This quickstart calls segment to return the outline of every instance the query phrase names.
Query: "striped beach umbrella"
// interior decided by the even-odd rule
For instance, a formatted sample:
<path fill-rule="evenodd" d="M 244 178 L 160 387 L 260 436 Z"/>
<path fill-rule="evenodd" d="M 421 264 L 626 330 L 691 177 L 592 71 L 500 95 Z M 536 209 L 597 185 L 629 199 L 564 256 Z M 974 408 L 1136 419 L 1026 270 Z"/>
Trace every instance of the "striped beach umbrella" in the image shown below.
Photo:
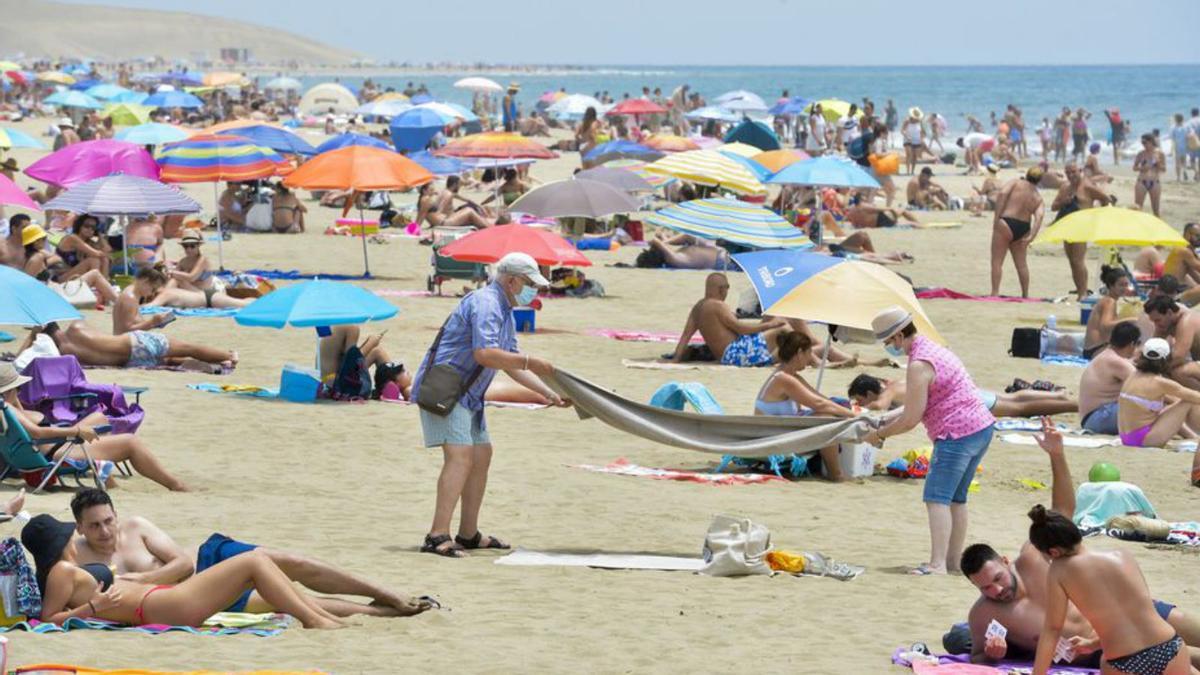
<path fill-rule="evenodd" d="M 483 132 L 453 140 L 435 153 L 442 156 L 488 158 L 519 158 L 548 159 L 557 158 L 557 154 L 542 144 L 516 133 L 502 132 Z"/>
<path fill-rule="evenodd" d="M 682 152 L 699 149 L 701 147 L 691 139 L 675 135 L 667 134 L 655 134 L 643 140 L 642 144 L 652 149 L 668 153 Z"/>
<path fill-rule="evenodd" d="M 648 165 L 646 171 L 670 176 L 700 185 L 719 188 L 742 194 L 761 195 L 766 193 L 766 189 L 748 168 L 732 159 L 713 150 L 695 150 L 669 155 Z"/>
<path fill-rule="evenodd" d="M 685 202 L 665 208 L 647 218 L 646 222 L 687 234 L 711 240 L 723 240 L 757 248 L 811 248 L 813 244 L 804 233 L 773 212 L 763 207 L 731 199 L 713 198 Z"/>
<path fill-rule="evenodd" d="M 171 215 L 197 213 L 202 209 L 198 202 L 175 187 L 142 177 L 118 174 L 94 179 L 74 186 L 45 204 L 44 209 L 69 211 L 78 214 L 86 213 L 105 216 L 124 216 Z"/>
<path fill-rule="evenodd" d="M 0 128 L 0 148 L 10 149 L 11 148 L 22 148 L 45 149 L 45 146 L 35 138 L 21 131 L 14 129 Z"/>

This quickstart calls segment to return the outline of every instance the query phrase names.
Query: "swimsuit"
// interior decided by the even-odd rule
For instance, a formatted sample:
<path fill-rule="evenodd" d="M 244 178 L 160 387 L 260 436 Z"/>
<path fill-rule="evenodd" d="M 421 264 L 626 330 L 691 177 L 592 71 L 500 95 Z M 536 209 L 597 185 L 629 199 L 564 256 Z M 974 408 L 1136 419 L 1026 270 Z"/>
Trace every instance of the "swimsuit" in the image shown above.
<path fill-rule="evenodd" d="M 197 557 L 196 570 L 197 574 L 219 563 L 246 552 L 255 550 L 257 546 L 238 541 L 218 533 L 214 533 L 199 547 Z M 247 589 L 224 611 L 237 612 L 244 612 L 253 589 Z"/>
<path fill-rule="evenodd" d="M 797 416 L 802 414 L 799 406 L 796 401 L 790 399 L 786 399 L 778 401 L 767 401 L 762 398 L 765 392 L 774 379 L 775 375 L 772 375 L 761 388 L 757 396 L 754 404 L 756 411 L 764 415 L 771 416 Z"/>
<path fill-rule="evenodd" d="M 1011 217 L 1002 217 L 1002 219 L 1008 226 L 1012 234 L 1012 241 L 1017 241 L 1023 238 L 1030 232 L 1031 226 L 1030 222 Z"/>
<path fill-rule="evenodd" d="M 144 609 L 146 601 L 150 595 L 158 591 L 172 588 L 172 585 L 156 585 L 149 589 L 142 597 L 138 605 L 134 611 L 134 617 L 137 625 L 146 625 L 146 621 Z"/>
<path fill-rule="evenodd" d="M 1074 195 L 1068 203 L 1058 210 L 1054 222 L 1057 222 L 1068 215 L 1081 210 L 1078 198 L 1078 195 Z"/>
<path fill-rule="evenodd" d="M 1184 646 L 1183 639 L 1177 635 L 1168 640 L 1146 648 L 1129 655 L 1121 657 L 1105 659 L 1109 666 L 1120 672 L 1135 675 L 1161 675 L 1169 664 Z"/>
<path fill-rule="evenodd" d="M 765 339 L 761 333 L 754 334 L 740 335 L 728 345 L 721 359 L 721 365 L 731 365 L 743 367 L 753 367 L 770 365 L 774 360 Z"/>
<path fill-rule="evenodd" d="M 126 365 L 130 367 L 141 368 L 148 368 L 161 365 L 169 350 L 169 341 L 165 334 L 140 330 L 130 332 L 132 342 L 129 358 Z"/>
<path fill-rule="evenodd" d="M 1082 356 L 1089 361 L 1093 359 L 1101 351 L 1109 345 L 1106 341 L 1093 346 L 1083 349 Z"/>
<path fill-rule="evenodd" d="M 87 572 L 95 579 L 99 586 L 99 591 L 104 592 L 110 588 L 114 580 L 113 572 L 108 566 L 101 563 L 87 563 L 80 566 L 83 570 Z"/>
<path fill-rule="evenodd" d="M 217 291 L 212 288 L 208 289 L 204 289 L 203 292 L 205 296 L 205 302 L 207 308 L 213 308 L 212 300 Z"/>
<path fill-rule="evenodd" d="M 876 226 L 880 228 L 885 228 L 894 226 L 897 222 L 884 211 L 879 211 L 877 215 Z"/>
<path fill-rule="evenodd" d="M 1153 428 L 1154 422 L 1128 432 L 1120 432 L 1119 436 L 1123 445 L 1134 447 L 1143 447 L 1146 438 Z M 1151 412 L 1158 413 L 1166 406 L 1163 402 L 1148 399 L 1132 394 L 1121 392 L 1120 398 L 1141 406 Z"/>

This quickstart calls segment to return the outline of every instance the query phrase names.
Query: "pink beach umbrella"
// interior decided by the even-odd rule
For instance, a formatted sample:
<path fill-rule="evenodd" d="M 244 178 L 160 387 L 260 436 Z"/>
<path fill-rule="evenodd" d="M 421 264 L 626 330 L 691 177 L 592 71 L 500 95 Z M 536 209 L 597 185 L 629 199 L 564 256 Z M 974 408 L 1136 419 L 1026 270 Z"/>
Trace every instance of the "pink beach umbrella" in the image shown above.
<path fill-rule="evenodd" d="M 0 205 L 11 205 L 33 210 L 41 211 L 41 207 L 28 196 L 24 192 L 18 185 L 4 175 L 0 175 Z"/>
<path fill-rule="evenodd" d="M 83 142 L 70 145 L 39 160 L 25 169 L 26 175 L 43 182 L 65 188 L 113 174 L 122 174 L 157 180 L 159 176 L 159 168 L 151 155 L 141 145 L 108 139 Z"/>

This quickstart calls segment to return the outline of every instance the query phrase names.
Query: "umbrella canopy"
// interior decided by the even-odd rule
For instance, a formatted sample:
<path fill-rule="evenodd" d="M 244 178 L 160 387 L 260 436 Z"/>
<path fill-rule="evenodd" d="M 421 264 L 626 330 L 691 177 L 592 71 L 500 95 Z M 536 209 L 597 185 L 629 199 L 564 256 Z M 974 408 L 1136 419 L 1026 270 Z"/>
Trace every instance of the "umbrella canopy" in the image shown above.
<path fill-rule="evenodd" d="M 143 101 L 143 105 L 160 108 L 199 108 L 203 107 L 204 103 L 201 99 L 190 93 L 177 91 L 160 91 L 149 96 Z"/>
<path fill-rule="evenodd" d="M 413 104 L 404 99 L 390 99 L 384 100 L 376 99 L 372 101 L 362 105 L 355 109 L 355 113 L 370 116 L 392 118 L 414 108 Z"/>
<path fill-rule="evenodd" d="M 144 216 L 149 214 L 168 215 L 197 213 L 202 209 L 198 202 L 174 187 L 152 180 L 135 176 L 121 175 L 112 175 L 91 180 L 77 185 L 46 203 L 43 208 L 67 211 L 78 214 L 86 213 L 105 216 Z"/>
<path fill-rule="evenodd" d="M 800 161 L 806 160 L 812 158 L 806 152 L 796 149 L 781 149 L 771 151 L 763 152 L 753 156 L 750 159 L 762 166 L 772 174 L 780 171 L 784 168 Z"/>
<path fill-rule="evenodd" d="M 265 90 L 297 91 L 302 88 L 302 83 L 298 80 L 288 77 L 277 77 L 267 82 L 264 86 Z"/>
<path fill-rule="evenodd" d="M 754 93 L 742 90 L 725 93 L 714 101 L 718 104 L 727 109 L 742 112 L 764 112 L 768 110 L 768 106 L 761 97 Z"/>
<path fill-rule="evenodd" d="M 666 153 L 629 140 L 615 140 L 598 145 L 584 156 L 584 160 L 592 164 L 601 164 L 620 159 L 632 159 L 640 161 L 652 161 L 662 158 Z"/>
<path fill-rule="evenodd" d="M 111 102 L 118 103 L 142 104 L 149 95 L 147 92 L 135 91 L 126 91 L 115 96 L 109 99 Z"/>
<path fill-rule="evenodd" d="M 205 134 L 210 135 L 236 135 L 227 133 L 237 129 L 253 126 L 267 126 L 286 130 L 287 128 L 282 125 L 274 123 L 245 119 L 235 119 L 225 122 L 214 124 L 193 135 Z"/>
<path fill-rule="evenodd" d="M 898 275 L 881 265 L 806 252 L 773 250 L 736 254 L 732 257 L 746 273 L 757 294 L 764 314 L 794 318 L 870 331 L 872 318 L 881 311 L 898 305 L 911 313 L 918 331 L 930 339 L 944 344 L 944 340 L 931 323 L 914 294 L 911 285 Z"/>
<path fill-rule="evenodd" d="M 410 159 L 392 151 L 368 146 L 349 146 L 320 154 L 303 164 L 284 179 L 285 186 L 312 189 L 351 189 L 361 191 L 384 190 L 406 190 L 429 182 L 434 179 L 432 174 Z"/>
<path fill-rule="evenodd" d="M 823 99 L 815 102 L 820 104 L 822 109 L 822 116 L 829 122 L 836 123 L 840 118 L 849 114 L 850 107 L 851 103 L 837 99 Z M 803 111 L 811 114 L 813 104 L 809 104 Z M 855 114 L 861 116 L 861 110 Z"/>
<path fill-rule="evenodd" d="M 745 158 L 761 153 L 761 149 L 745 143 L 735 141 L 733 142 L 727 142 L 723 145 L 718 147 L 716 150 L 728 156 L 737 156 Z"/>
<path fill-rule="evenodd" d="M 21 69 L 21 65 L 15 62 L 8 60 L 0 60 L 0 71 L 18 71 Z"/>
<path fill-rule="evenodd" d="M 101 117 L 111 118 L 115 125 L 140 125 L 148 122 L 153 108 L 133 103 L 115 103 L 107 105 L 100 114 Z"/>
<path fill-rule="evenodd" d="M 348 114 L 354 111 L 359 105 L 356 97 L 349 89 L 338 83 L 325 83 L 314 86 L 306 92 L 301 99 L 299 106 L 300 111 L 305 114 Z"/>
<path fill-rule="evenodd" d="M 53 71 L 37 72 L 36 79 L 41 82 L 47 82 L 56 84 L 69 85 L 74 84 L 77 80 L 72 76 L 63 72 Z"/>
<path fill-rule="evenodd" d="M 264 148 L 242 137 L 217 135 L 201 135 L 176 143 L 165 145 L 158 154 L 158 162 L 162 170 L 161 180 L 172 183 L 195 182 L 241 181 L 270 177 L 290 166 L 281 156 L 268 148 Z"/>
<path fill-rule="evenodd" d="M 879 188 L 880 184 L 858 164 L 847 159 L 833 156 L 823 156 L 791 164 L 769 178 L 766 182 L 774 184 L 791 184 L 815 186 L 863 188 Z"/>
<path fill-rule="evenodd" d="M 389 127 L 395 148 L 400 151 L 417 151 L 426 148 L 431 140 L 454 118 L 447 120 L 440 112 L 417 106 L 393 118 Z"/>
<path fill-rule="evenodd" d="M 583 179 L 601 182 L 628 193 L 645 192 L 652 192 L 656 187 L 636 173 L 620 168 L 598 167 L 578 172 L 573 178 L 578 179 Z"/>
<path fill-rule="evenodd" d="M 486 93 L 496 93 L 503 92 L 504 88 L 499 84 L 492 80 L 485 77 L 467 77 L 454 82 L 453 86 L 457 88 Z"/>
<path fill-rule="evenodd" d="M 798 96 L 778 100 L 772 107 L 768 109 L 769 114 L 774 115 L 797 115 L 803 113 L 810 101 Z"/>
<path fill-rule="evenodd" d="M 640 98 L 630 98 L 622 101 L 608 110 L 605 114 L 610 116 L 623 115 L 662 114 L 667 112 L 667 109 L 660 105 L 649 100 Z"/>
<path fill-rule="evenodd" d="M 520 252 L 530 255 L 539 265 L 554 266 L 591 266 L 591 262 L 567 240 L 555 233 L 514 223 L 482 229 L 464 236 L 441 248 L 438 254 L 462 261 L 471 262 L 494 263 L 509 253 Z"/>
<path fill-rule="evenodd" d="M 24 132 L 14 129 L 0 128 L 0 148 L 22 148 L 45 149 L 45 146 L 38 140 Z"/>
<path fill-rule="evenodd" d="M 647 164 L 633 160 L 617 160 L 608 166 L 633 173 L 650 184 L 655 189 L 676 181 L 674 177 L 653 173 L 646 171 Z"/>
<path fill-rule="evenodd" d="M 206 74 L 202 78 L 202 84 L 211 87 L 242 86 L 249 83 L 247 78 L 242 74 L 234 72 L 211 72 Z"/>
<path fill-rule="evenodd" d="M 202 76 L 194 72 L 180 71 L 172 71 L 163 74 L 158 78 L 162 81 L 167 82 L 173 82 L 181 86 L 186 85 L 199 85 L 203 84 Z"/>
<path fill-rule="evenodd" d="M 761 182 L 766 182 L 768 178 L 772 175 L 772 172 L 748 157 L 726 150 L 726 146 L 721 146 L 717 151 L 742 165 Z"/>
<path fill-rule="evenodd" d="M 725 189 L 742 194 L 764 195 L 766 190 L 760 181 L 744 166 L 738 162 L 715 151 L 709 150 L 695 150 L 669 155 L 646 166 L 646 171 L 667 175 L 697 184 Z"/>
<path fill-rule="evenodd" d="M 771 128 L 762 122 L 748 119 L 743 121 L 727 133 L 724 139 L 725 143 L 739 142 L 753 147 L 760 151 L 780 150 L 781 144 L 778 137 Z"/>
<path fill-rule="evenodd" d="M 477 121 L 478 117 L 464 108 L 443 102 L 431 101 L 432 102 L 422 103 L 414 106 L 414 109 L 431 111 L 439 115 L 442 119 L 444 124 L 449 124 L 461 119 L 465 121 Z"/>
<path fill-rule="evenodd" d="M 506 132 L 484 132 L 452 140 L 434 154 L 444 156 L 490 158 L 517 158 L 550 159 L 559 155 L 543 145 L 519 134 Z"/>
<path fill-rule="evenodd" d="M 1087 208 L 1074 212 L 1041 231 L 1034 243 L 1089 243 L 1106 246 L 1189 246 L 1188 242 L 1171 226 L 1151 214 L 1123 207 L 1107 206 L 1096 208 Z"/>
<path fill-rule="evenodd" d="M 699 145 L 689 138 L 668 134 L 655 134 L 644 140 L 643 145 L 652 149 L 667 153 L 674 153 L 701 149 Z"/>
<path fill-rule="evenodd" d="M 256 124 L 229 129 L 224 134 L 244 138 L 253 142 L 260 147 L 268 148 L 282 154 L 304 155 L 308 156 L 317 154 L 317 149 L 302 138 L 289 130 L 275 126 Z"/>
<path fill-rule="evenodd" d="M 746 90 L 734 90 L 723 93 L 714 99 L 714 103 L 723 104 L 733 101 L 747 101 L 756 102 L 760 104 L 764 103 L 763 99 L 758 95 L 753 92 Z M 764 104 L 762 109 L 767 109 Z"/>
<path fill-rule="evenodd" d="M 699 120 L 714 121 L 732 123 L 737 122 L 742 119 L 742 115 L 740 114 L 719 106 L 707 106 L 685 113 L 685 117 L 691 120 Z"/>
<path fill-rule="evenodd" d="M 67 90 L 57 92 L 45 98 L 42 102 L 62 107 L 68 107 L 92 109 L 100 109 L 105 106 L 92 96 L 80 91 Z"/>
<path fill-rule="evenodd" d="M 59 294 L 23 271 L 5 266 L 0 267 L 0 324 L 18 326 L 41 326 L 58 321 L 83 320 L 82 315 Z"/>
<path fill-rule="evenodd" d="M 453 157 L 439 157 L 426 151 L 421 151 L 408 155 L 409 158 L 436 176 L 460 175 L 470 168 L 461 160 Z"/>
<path fill-rule="evenodd" d="M 731 199 L 715 198 L 689 201 L 665 208 L 647 218 L 646 222 L 710 240 L 723 240 L 757 248 L 811 248 L 813 244 L 804 233 L 773 212 L 763 207 Z"/>
<path fill-rule="evenodd" d="M 298 283 L 270 292 L 241 309 L 234 317 L 239 325 L 281 328 L 286 326 L 303 327 L 321 327 L 346 324 L 355 324 L 391 318 L 398 313 L 398 308 L 367 290 L 349 283 L 324 280 L 315 280 Z"/>
<path fill-rule="evenodd" d="M 606 183 L 585 179 L 560 180 L 540 186 L 521 196 L 509 207 L 511 211 L 526 213 L 541 217 L 572 217 L 599 218 L 618 213 L 627 213 L 639 210 L 639 202 L 627 193 Z"/>
<path fill-rule="evenodd" d="M 589 107 L 600 113 L 608 107 L 592 96 L 580 94 L 572 94 L 559 97 L 547 108 L 547 113 L 557 118 L 564 119 L 581 119 Z"/>
<path fill-rule="evenodd" d="M 69 188 L 96 178 L 117 174 L 123 174 L 158 180 L 159 168 L 152 157 L 142 146 L 122 141 L 106 139 L 82 142 L 67 146 L 39 160 L 25 169 L 26 175 L 52 185 Z"/>
<path fill-rule="evenodd" d="M 141 145 L 159 145 L 181 141 L 185 139 L 190 135 L 188 131 L 174 125 L 159 123 L 146 123 L 120 130 L 115 135 L 115 139 Z"/>
<path fill-rule="evenodd" d="M 126 93 L 130 92 L 130 90 L 121 86 L 109 83 L 102 83 L 90 87 L 85 90 L 85 93 L 97 99 L 109 100 Z"/>
<path fill-rule="evenodd" d="M 391 150 L 391 146 L 385 142 L 374 137 L 360 134 L 350 133 L 343 133 L 330 138 L 316 147 L 316 153 L 320 154 L 328 151 L 350 146 L 364 146 L 375 147 L 387 150 Z"/>
<path fill-rule="evenodd" d="M 42 208 L 35 202 L 14 182 L 0 173 L 0 206 L 7 205 L 16 206 L 32 210 L 42 210 Z"/>

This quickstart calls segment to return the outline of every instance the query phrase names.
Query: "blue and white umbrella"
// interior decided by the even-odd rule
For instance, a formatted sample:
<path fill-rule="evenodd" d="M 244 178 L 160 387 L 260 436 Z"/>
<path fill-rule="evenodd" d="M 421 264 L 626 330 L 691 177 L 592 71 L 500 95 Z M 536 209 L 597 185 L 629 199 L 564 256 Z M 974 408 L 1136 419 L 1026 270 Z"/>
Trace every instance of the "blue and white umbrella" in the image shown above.
<path fill-rule="evenodd" d="M 801 185 L 827 187 L 869 188 L 880 188 L 879 182 L 858 164 L 847 159 L 833 156 L 823 156 L 794 163 L 784 168 L 767 179 L 767 183 Z"/>
<path fill-rule="evenodd" d="M 722 240 L 756 248 L 810 248 L 814 245 L 803 232 L 775 213 L 763 207 L 732 199 L 712 198 L 685 202 L 665 208 L 646 218 L 646 222 L 709 240 Z"/>
<path fill-rule="evenodd" d="M 770 115 L 801 115 L 810 103 L 808 100 L 798 96 L 780 100 L 767 110 Z"/>
<path fill-rule="evenodd" d="M 411 109 L 415 106 L 410 102 L 398 99 L 389 99 L 387 100 L 377 100 L 369 102 L 358 107 L 355 111 L 358 114 L 369 116 L 392 118 L 404 113 Z"/>
<path fill-rule="evenodd" d="M 176 188 L 150 179 L 129 175 L 117 174 L 94 179 L 74 186 L 44 204 L 43 209 L 61 210 L 79 214 L 84 213 L 107 216 L 132 216 L 189 214 L 201 211 L 200 203 Z"/>
<path fill-rule="evenodd" d="M 145 123 L 120 130 L 115 134 L 114 139 L 142 145 L 159 145 L 181 141 L 189 137 L 190 133 L 174 125 L 159 123 Z"/>
<path fill-rule="evenodd" d="M 742 115 L 731 110 L 713 105 L 697 109 L 686 114 L 685 117 L 690 120 L 714 121 L 734 123 L 738 122 L 742 119 Z"/>

